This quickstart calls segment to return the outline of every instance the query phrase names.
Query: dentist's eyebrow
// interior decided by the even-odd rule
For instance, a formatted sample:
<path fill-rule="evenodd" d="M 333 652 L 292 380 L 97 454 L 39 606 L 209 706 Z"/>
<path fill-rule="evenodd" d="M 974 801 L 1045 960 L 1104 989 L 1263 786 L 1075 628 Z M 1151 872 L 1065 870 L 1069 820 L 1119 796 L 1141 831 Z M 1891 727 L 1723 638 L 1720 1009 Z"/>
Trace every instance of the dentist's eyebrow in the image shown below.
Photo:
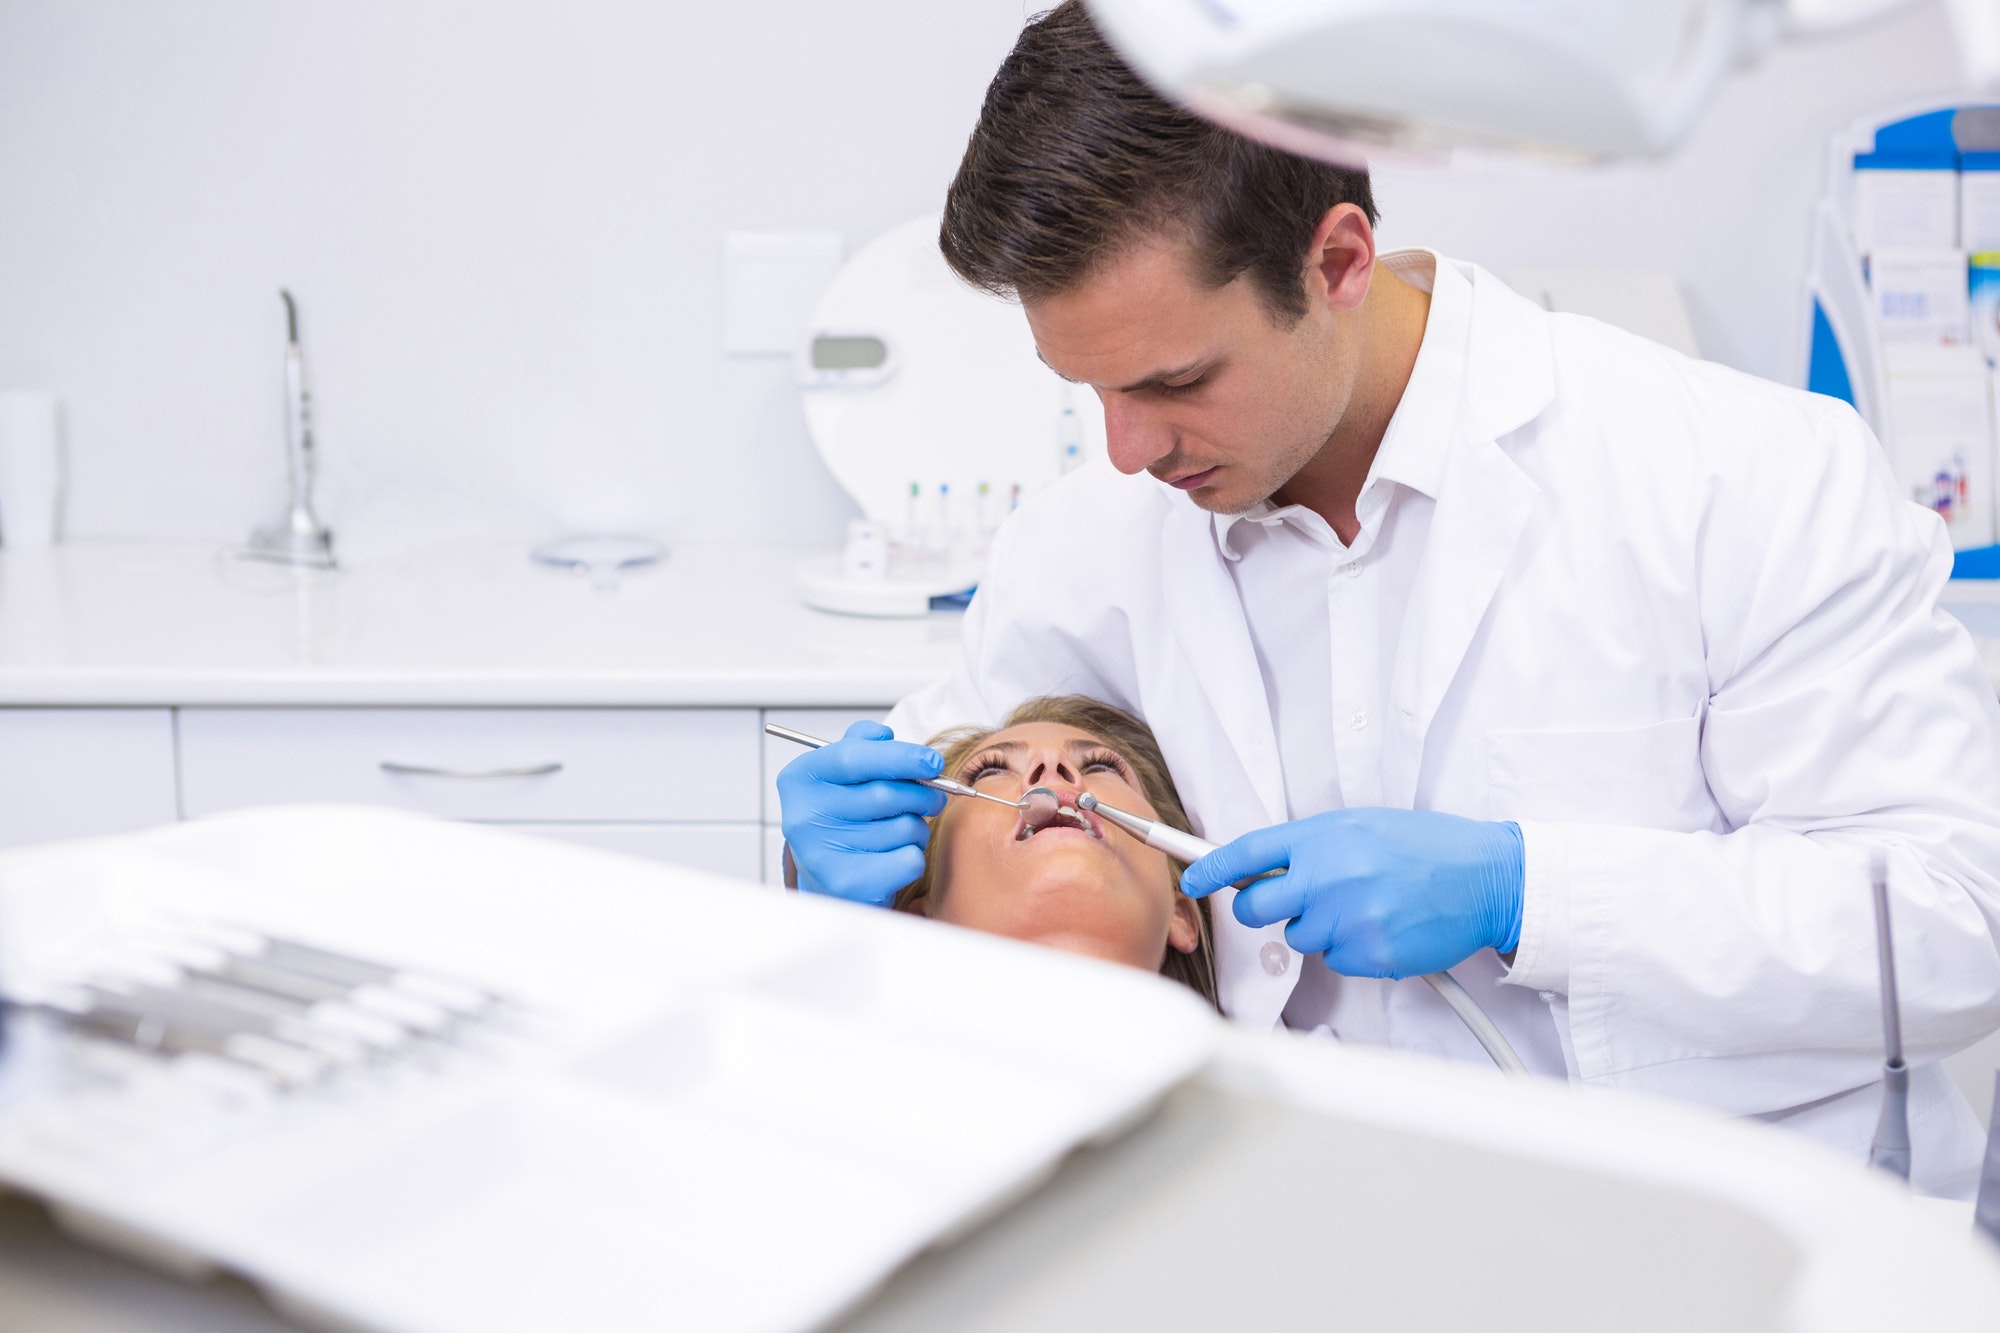
<path fill-rule="evenodd" d="M 1213 367 L 1208 358 L 1203 357 L 1178 368 L 1156 372 L 1135 383 L 1113 390 L 1120 393 L 1133 393 L 1167 386 L 1174 381 L 1185 379 Z M 1083 383 L 1050 366 L 1037 348 L 1037 357 L 1057 376 L 1072 384 Z"/>

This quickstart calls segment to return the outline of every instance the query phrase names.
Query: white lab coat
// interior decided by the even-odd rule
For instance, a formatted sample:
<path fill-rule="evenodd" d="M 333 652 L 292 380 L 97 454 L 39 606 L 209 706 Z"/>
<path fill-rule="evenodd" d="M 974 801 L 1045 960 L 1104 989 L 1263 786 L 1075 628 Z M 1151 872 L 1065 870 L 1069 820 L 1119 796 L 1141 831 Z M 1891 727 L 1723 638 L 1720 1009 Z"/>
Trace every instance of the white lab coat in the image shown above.
<path fill-rule="evenodd" d="M 1935 1061 L 2000 1025 L 2000 708 L 1966 632 L 1935 605 L 1952 557 L 1940 521 L 1899 495 L 1876 441 L 1848 406 L 1698 362 L 1586 318 L 1548 314 L 1472 266 L 1458 268 L 1472 283 L 1472 320 L 1455 401 L 1405 401 L 1398 412 L 1447 437 L 1427 547 L 1394 660 L 1381 763 L 1386 804 L 1520 822 L 1529 877 L 1522 951 L 1567 916 L 1567 977 L 1517 978 L 1488 950 L 1454 969 L 1534 1067 L 1590 1085 L 1654 1092 L 1790 1124 L 1852 1153 L 1864 1153 L 1876 1117 L 1881 1035 L 1866 848 L 1888 848 L 1906 1042 L 1913 1065 L 1912 1126 L 1919 1183 L 1963 1195 L 1975 1171 L 1982 1129 Z M 997 536 L 952 677 L 900 703 L 889 721 L 905 739 L 1000 716 L 1031 695 L 1080 692 L 1129 708 L 1151 723 L 1199 831 L 1218 842 L 1286 818 L 1283 776 L 1252 643 L 1207 515 L 1170 487 L 1092 464 L 1029 503 Z M 1283 927 L 1252 931 L 1233 921 L 1225 892 L 1214 899 L 1221 995 L 1227 1013 L 1254 1026 L 1275 1024 L 1305 959 L 1273 976 L 1259 955 Z M 1420 982 L 1339 981 L 1378 990 L 1390 1045 L 1483 1060 L 1452 1014 Z"/>

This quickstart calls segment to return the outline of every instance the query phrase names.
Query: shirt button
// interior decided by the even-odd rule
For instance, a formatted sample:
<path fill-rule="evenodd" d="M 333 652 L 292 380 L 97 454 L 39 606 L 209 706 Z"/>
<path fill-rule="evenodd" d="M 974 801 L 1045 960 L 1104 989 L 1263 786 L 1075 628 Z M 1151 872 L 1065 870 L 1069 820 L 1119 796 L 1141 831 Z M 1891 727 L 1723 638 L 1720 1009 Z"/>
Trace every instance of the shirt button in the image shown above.
<path fill-rule="evenodd" d="M 1539 992 L 1539 997 L 1542 1002 L 1546 1004 L 1552 1004 L 1556 998 L 1556 994 L 1553 991 L 1546 990 Z"/>
<path fill-rule="evenodd" d="M 1260 964 L 1266 973 L 1273 976 L 1283 975 L 1288 969 L 1290 961 L 1290 952 L 1285 945 L 1275 941 L 1265 942 L 1260 951 L 1259 956 Z"/>
<path fill-rule="evenodd" d="M 1359 561 L 1351 561 L 1342 567 L 1344 572 L 1351 578 L 1360 576 L 1361 568 Z"/>
<path fill-rule="evenodd" d="M 1348 721 L 1350 728 L 1355 731 L 1361 731 L 1366 729 L 1369 719 L 1366 711 L 1358 708 L 1351 712 Z"/>

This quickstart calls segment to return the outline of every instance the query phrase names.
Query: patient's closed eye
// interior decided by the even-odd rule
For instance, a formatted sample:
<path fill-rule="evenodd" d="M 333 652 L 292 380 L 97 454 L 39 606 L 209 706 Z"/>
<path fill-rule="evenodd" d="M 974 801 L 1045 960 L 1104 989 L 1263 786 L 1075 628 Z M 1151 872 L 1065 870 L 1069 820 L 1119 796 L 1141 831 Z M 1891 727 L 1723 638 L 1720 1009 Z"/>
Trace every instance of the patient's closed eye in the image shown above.
<path fill-rule="evenodd" d="M 960 780 L 971 786 L 993 776 L 1006 774 L 1012 771 L 1003 752 L 997 750 L 980 755 L 962 769 Z"/>
<path fill-rule="evenodd" d="M 1129 776 L 1129 769 L 1125 759 L 1110 750 L 1101 749 L 1088 751 L 1078 755 L 1078 761 L 1084 772 L 1097 771 L 1108 771 L 1123 776 Z"/>

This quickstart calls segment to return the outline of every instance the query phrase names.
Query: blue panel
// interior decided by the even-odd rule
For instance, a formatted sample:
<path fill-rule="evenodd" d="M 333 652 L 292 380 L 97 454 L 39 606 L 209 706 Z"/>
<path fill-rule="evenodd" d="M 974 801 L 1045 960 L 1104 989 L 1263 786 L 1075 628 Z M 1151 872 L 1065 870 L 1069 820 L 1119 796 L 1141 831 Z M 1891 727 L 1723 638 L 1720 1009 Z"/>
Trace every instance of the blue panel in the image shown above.
<path fill-rule="evenodd" d="M 1952 122 L 1957 113 L 1956 107 L 1941 109 L 1882 126 L 1876 131 L 1874 148 L 1877 153 L 1912 154 L 1955 158 L 1958 148 L 1952 129 Z"/>
<path fill-rule="evenodd" d="M 2000 578 L 2000 546 L 1989 546 L 1956 552 L 1951 577 L 1955 579 L 1991 579 Z"/>
<path fill-rule="evenodd" d="M 1855 406 L 1850 376 L 1843 354 L 1821 303 L 1815 297 L 1813 305 L 1813 327 L 1807 387 L 1809 391 L 1840 399 Z"/>

